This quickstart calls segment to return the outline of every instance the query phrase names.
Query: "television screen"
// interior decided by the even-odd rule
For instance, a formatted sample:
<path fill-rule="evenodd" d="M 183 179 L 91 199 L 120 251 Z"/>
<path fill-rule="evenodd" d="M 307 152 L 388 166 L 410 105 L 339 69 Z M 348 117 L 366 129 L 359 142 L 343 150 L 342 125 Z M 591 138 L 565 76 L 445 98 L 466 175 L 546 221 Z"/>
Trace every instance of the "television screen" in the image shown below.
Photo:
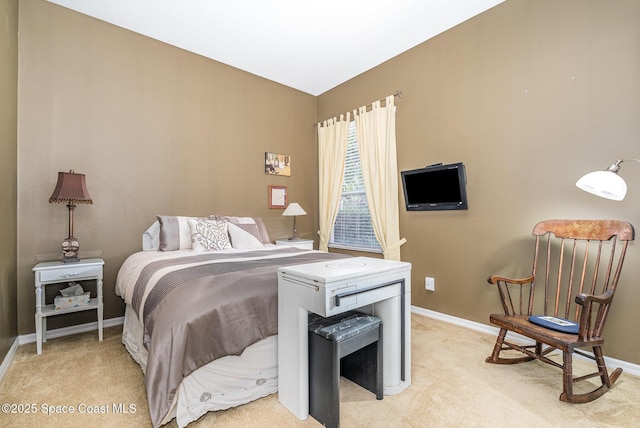
<path fill-rule="evenodd" d="M 451 164 L 437 164 L 418 169 L 401 172 L 406 208 L 409 211 L 448 210 L 457 210 L 468 209 L 466 190 L 466 175 L 463 163 L 455 163 Z"/>

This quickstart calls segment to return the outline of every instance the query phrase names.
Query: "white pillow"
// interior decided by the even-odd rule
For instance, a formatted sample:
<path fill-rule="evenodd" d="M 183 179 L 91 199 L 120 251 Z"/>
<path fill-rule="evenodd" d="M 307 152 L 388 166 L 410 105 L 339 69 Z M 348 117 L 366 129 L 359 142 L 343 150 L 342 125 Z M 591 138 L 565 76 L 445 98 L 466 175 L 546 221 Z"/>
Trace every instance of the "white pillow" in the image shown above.
<path fill-rule="evenodd" d="M 215 220 L 195 219 L 188 219 L 191 232 L 191 241 L 193 250 L 199 252 L 204 252 L 228 249 L 232 248 L 227 230 L 227 223 Z"/>
<path fill-rule="evenodd" d="M 157 219 L 142 235 L 142 248 L 144 251 L 153 250 L 158 250 L 159 246 L 160 224 Z"/>
<path fill-rule="evenodd" d="M 264 246 L 254 235 L 246 231 L 232 223 L 228 223 L 228 231 L 231 241 L 232 247 L 236 249 L 250 249 L 263 248 Z"/>

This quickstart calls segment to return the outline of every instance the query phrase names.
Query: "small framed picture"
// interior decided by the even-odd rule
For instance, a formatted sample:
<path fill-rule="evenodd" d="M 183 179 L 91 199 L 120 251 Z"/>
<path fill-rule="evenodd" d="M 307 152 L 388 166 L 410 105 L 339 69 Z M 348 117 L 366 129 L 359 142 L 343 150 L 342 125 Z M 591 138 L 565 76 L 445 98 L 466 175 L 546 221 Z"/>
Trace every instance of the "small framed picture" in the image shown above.
<path fill-rule="evenodd" d="M 287 186 L 282 186 L 268 185 L 268 198 L 269 208 L 280 209 L 286 208 L 287 202 Z"/>
<path fill-rule="evenodd" d="M 283 154 L 279 154 L 270 152 L 265 152 L 265 174 L 272 175 L 291 176 L 291 156 Z"/>

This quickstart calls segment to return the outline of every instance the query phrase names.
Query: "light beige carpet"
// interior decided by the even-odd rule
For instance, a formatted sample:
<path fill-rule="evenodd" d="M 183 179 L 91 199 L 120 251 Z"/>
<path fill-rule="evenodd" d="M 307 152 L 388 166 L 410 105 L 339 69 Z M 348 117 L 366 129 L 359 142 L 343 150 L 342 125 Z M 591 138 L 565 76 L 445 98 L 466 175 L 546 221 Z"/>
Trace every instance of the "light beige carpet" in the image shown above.
<path fill-rule="evenodd" d="M 536 362 L 511 366 L 498 366 L 485 363 L 484 359 L 492 350 L 495 337 L 413 314 L 412 319 L 412 357 L 413 383 L 405 392 L 376 401 L 374 395 L 345 380 L 341 384 L 341 427 L 494 427 L 503 426 L 538 427 L 640 427 L 640 378 L 623 373 L 612 390 L 596 401 L 580 405 L 564 403 L 558 400 L 561 390 L 561 370 Z M 142 371 L 129 356 L 120 341 L 121 327 L 105 328 L 104 342 L 98 342 L 95 332 L 50 340 L 44 344 L 43 355 L 35 355 L 35 344 L 21 345 L 0 386 L 0 403 L 15 404 L 14 409 L 23 411 L 33 403 L 38 411 L 34 414 L 0 413 L 0 427 L 150 427 Z M 278 403 L 277 393 L 237 408 L 207 414 L 188 427 L 320 427 L 319 423 L 311 418 L 301 422 Z M 42 410 L 49 406 L 69 406 L 75 413 L 45 415 Z M 586 363 L 576 360 L 575 373 L 583 371 Z M 167 427 L 176 428 L 173 420 Z"/>

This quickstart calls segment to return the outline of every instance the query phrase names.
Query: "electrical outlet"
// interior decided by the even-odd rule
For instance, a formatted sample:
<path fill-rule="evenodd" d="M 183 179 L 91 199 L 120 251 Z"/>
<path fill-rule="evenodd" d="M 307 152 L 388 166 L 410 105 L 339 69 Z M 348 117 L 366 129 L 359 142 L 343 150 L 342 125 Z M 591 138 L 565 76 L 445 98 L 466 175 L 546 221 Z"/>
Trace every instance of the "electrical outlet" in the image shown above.
<path fill-rule="evenodd" d="M 425 290 L 431 291 L 435 291 L 435 278 L 431 277 L 425 277 Z"/>

